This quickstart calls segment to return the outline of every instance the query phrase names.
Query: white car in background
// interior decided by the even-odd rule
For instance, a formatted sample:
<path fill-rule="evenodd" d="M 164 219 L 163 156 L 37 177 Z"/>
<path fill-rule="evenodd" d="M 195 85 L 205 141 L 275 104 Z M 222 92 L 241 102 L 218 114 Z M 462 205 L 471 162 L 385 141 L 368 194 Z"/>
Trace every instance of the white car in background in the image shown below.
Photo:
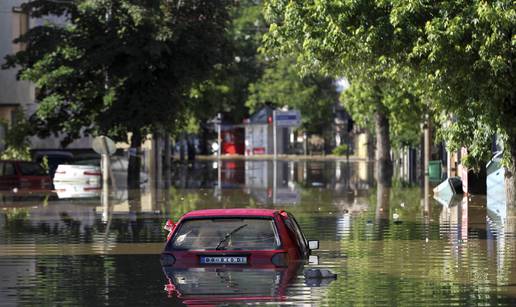
<path fill-rule="evenodd" d="M 97 183 L 100 185 L 102 178 L 102 174 L 100 166 L 92 165 L 66 164 L 60 164 L 57 168 L 54 177 L 54 183 L 59 182 L 80 182 L 84 183 L 93 184 Z"/>
<path fill-rule="evenodd" d="M 59 199 L 82 198 L 99 198 L 101 194 L 101 185 L 97 183 L 98 184 L 92 184 L 85 182 L 54 182 L 55 193 L 56 192 Z"/>
<path fill-rule="evenodd" d="M 102 175 L 100 167 L 96 165 L 68 164 L 60 164 L 57 168 L 53 180 L 54 188 L 57 194 L 60 199 L 79 198 L 95 198 L 100 196 Z"/>

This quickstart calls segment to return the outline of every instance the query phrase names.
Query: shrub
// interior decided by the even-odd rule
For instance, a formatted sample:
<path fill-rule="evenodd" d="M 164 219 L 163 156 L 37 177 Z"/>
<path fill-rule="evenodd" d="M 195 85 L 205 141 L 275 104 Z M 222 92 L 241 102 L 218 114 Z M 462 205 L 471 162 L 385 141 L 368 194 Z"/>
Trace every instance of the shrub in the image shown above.
<path fill-rule="evenodd" d="M 341 156 L 345 155 L 349 153 L 349 146 L 347 144 L 343 144 L 336 147 L 332 150 L 332 154 L 337 156 Z"/>

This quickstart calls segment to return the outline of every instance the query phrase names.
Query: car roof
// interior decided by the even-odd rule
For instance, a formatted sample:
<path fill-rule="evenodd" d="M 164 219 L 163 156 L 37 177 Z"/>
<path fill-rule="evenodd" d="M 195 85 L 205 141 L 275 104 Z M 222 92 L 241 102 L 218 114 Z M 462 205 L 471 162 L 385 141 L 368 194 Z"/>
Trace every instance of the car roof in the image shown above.
<path fill-rule="evenodd" d="M 191 211 L 183 215 L 182 219 L 189 218 L 194 218 L 217 217 L 233 217 L 237 216 L 248 217 L 273 217 L 275 213 L 281 212 L 279 210 L 273 209 L 265 209 L 243 208 L 233 208 L 231 209 L 211 209 L 197 210 Z"/>

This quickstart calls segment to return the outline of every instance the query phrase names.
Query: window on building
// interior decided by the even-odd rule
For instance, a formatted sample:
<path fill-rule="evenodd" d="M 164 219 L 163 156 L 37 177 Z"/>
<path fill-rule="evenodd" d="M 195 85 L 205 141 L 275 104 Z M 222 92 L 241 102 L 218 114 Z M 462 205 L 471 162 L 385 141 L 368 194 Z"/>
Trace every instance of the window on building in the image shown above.
<path fill-rule="evenodd" d="M 29 15 L 20 8 L 18 7 L 14 7 L 12 17 L 13 15 L 12 24 L 12 36 L 13 40 L 19 37 L 27 32 L 29 28 Z M 15 53 L 26 49 L 26 43 L 13 43 L 13 52 Z"/>

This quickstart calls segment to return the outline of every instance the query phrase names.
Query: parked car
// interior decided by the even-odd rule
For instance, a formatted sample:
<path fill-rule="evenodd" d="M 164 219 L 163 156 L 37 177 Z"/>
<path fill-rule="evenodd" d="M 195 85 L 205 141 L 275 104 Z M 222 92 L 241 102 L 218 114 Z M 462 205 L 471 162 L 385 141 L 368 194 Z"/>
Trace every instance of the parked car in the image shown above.
<path fill-rule="evenodd" d="M 222 266 L 274 268 L 285 267 L 294 262 L 302 262 L 308 260 L 311 250 L 318 249 L 319 241 L 307 241 L 293 215 L 285 211 L 270 209 L 210 209 L 192 211 L 186 214 L 176 223 L 168 220 L 165 227 L 169 232 L 164 250 L 161 255 L 162 266 L 173 266 L 177 268 L 208 267 Z"/>
<path fill-rule="evenodd" d="M 48 174 L 41 165 L 35 162 L 15 160 L 2 160 L 0 163 L 0 189 L 6 190 L 19 189 L 42 190 L 47 190 L 52 189 L 52 181 Z"/>
<path fill-rule="evenodd" d="M 101 194 L 101 183 L 96 181 L 92 182 L 88 182 L 84 181 L 80 182 L 74 181 L 54 181 L 54 187 L 56 192 L 59 199 L 63 199 L 94 198 L 98 200 Z"/>
<path fill-rule="evenodd" d="M 54 175 L 54 184 L 58 182 L 67 182 L 86 183 L 96 185 L 94 184 L 100 185 L 102 178 L 102 173 L 100 167 L 95 165 L 88 165 L 66 164 L 60 164 L 57 168 Z"/>

